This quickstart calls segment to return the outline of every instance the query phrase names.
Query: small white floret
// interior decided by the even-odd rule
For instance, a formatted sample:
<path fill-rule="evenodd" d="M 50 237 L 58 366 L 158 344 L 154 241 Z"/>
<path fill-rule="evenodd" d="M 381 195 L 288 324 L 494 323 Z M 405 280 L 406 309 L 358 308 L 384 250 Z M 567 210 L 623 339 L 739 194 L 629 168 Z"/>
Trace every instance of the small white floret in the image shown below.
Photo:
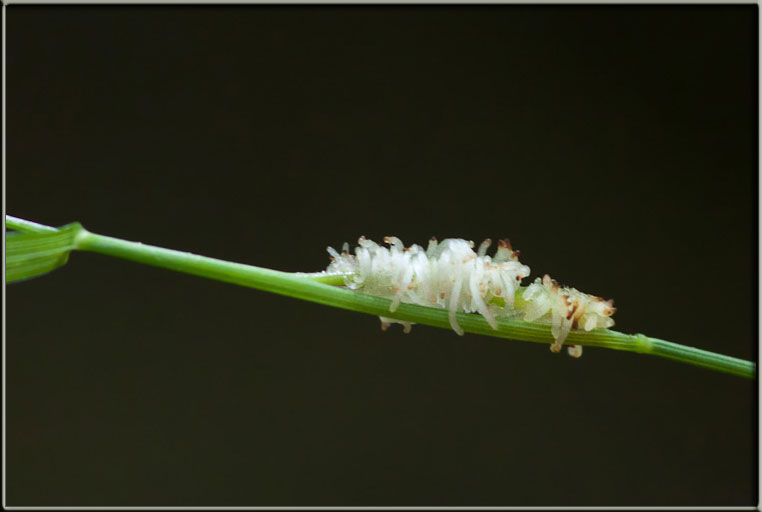
<path fill-rule="evenodd" d="M 407 334 L 411 332 L 414 323 L 395 319 L 386 317 L 379 317 L 381 322 L 381 328 L 385 333 L 391 324 L 397 323 L 403 325 L 403 333 Z"/>
<path fill-rule="evenodd" d="M 546 274 L 542 279 L 538 278 L 524 292 L 522 298 L 526 302 L 524 320 L 533 322 L 550 323 L 551 331 L 555 341 L 549 348 L 556 353 L 560 351 L 563 344 L 571 329 L 578 329 L 581 325 L 587 331 L 597 328 L 607 328 L 614 325 L 614 320 L 610 317 L 615 311 L 612 300 L 605 301 L 601 298 L 581 292 L 574 288 L 560 286 Z M 578 356 L 569 352 L 575 357 L 581 356 L 581 345 Z"/>

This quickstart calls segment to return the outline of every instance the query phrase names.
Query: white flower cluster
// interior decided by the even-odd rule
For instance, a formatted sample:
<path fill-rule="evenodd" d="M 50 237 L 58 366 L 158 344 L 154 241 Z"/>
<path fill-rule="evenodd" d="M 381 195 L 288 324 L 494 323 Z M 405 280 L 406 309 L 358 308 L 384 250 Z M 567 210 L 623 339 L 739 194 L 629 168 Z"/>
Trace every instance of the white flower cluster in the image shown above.
<path fill-rule="evenodd" d="M 586 330 L 609 327 L 614 323 L 609 317 L 614 310 L 610 303 L 570 288 L 561 288 L 547 276 L 529 286 L 522 294 L 521 307 L 515 307 L 514 296 L 520 287 L 521 280 L 529 275 L 531 269 L 518 261 L 518 251 L 513 250 L 508 240 L 500 240 L 495 256 L 486 255 L 492 240 L 486 239 L 474 253 L 473 242 L 457 239 L 447 239 L 440 243 L 433 237 L 426 250 L 417 245 L 406 247 L 397 237 L 385 237 L 386 248 L 361 236 L 354 255 L 350 254 L 348 244 L 344 244 L 342 254 L 328 247 L 332 261 L 326 272 L 344 274 L 346 287 L 372 295 L 392 299 L 390 312 L 394 312 L 401 302 L 448 309 L 450 326 L 461 336 L 463 332 L 456 319 L 456 312 L 479 312 L 493 328 L 497 329 L 496 318 L 524 316 L 524 320 L 551 324 L 552 333 L 556 341 L 550 348 L 558 352 L 570 329 L 583 325 Z M 382 328 L 386 329 L 390 323 L 401 323 L 409 333 L 411 323 L 381 316 Z M 570 353 L 578 357 L 581 353 L 581 347 L 570 347 Z"/>
<path fill-rule="evenodd" d="M 472 250 L 473 243 L 460 239 L 448 239 L 440 243 L 432 238 L 426 250 L 415 244 L 407 249 L 397 237 L 386 237 L 387 248 L 361 237 L 354 255 L 350 255 L 346 243 L 342 255 L 328 247 L 333 260 L 327 272 L 347 273 L 346 286 L 368 294 L 392 299 L 390 311 L 394 312 L 401 302 L 448 309 L 451 327 L 460 335 L 463 331 L 456 321 L 456 312 L 479 312 L 493 328 L 497 329 L 496 314 L 513 312 L 514 293 L 519 288 L 521 279 L 529 275 L 530 268 L 518 262 L 517 253 L 511 250 L 509 241 L 500 241 L 494 258 L 486 255 L 486 251 L 492 241 L 487 240 L 479 246 L 478 254 Z M 500 307 L 490 302 L 495 297 L 503 297 L 506 307 Z M 386 325 L 391 319 L 382 318 Z"/>
<path fill-rule="evenodd" d="M 576 329 L 582 326 L 586 332 L 598 328 L 607 328 L 614 325 L 614 320 L 610 317 L 615 311 L 612 300 L 605 301 L 601 298 L 581 292 L 575 288 L 561 287 L 546 274 L 542 279 L 538 278 L 524 290 L 522 297 L 525 301 L 524 316 L 524 321 L 551 323 L 551 332 L 556 342 L 549 348 L 554 352 L 559 352 L 565 339 L 572 328 Z M 573 346 L 568 348 L 571 355 L 577 357 L 581 356 L 582 346 Z"/>

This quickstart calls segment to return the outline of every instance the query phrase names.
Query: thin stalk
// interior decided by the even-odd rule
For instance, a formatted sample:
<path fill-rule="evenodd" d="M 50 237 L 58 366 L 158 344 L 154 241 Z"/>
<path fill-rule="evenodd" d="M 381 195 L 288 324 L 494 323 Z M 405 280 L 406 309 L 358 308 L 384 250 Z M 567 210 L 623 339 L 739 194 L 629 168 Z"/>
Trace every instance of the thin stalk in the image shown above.
<path fill-rule="evenodd" d="M 430 326 L 450 329 L 447 310 L 402 303 L 393 314 L 389 312 L 390 300 L 360 293 L 342 287 L 345 275 L 321 273 L 289 273 L 226 261 L 91 233 L 77 224 L 78 231 L 74 238 L 74 249 L 93 252 L 252 288 L 335 307 Z M 630 335 L 606 329 L 597 329 L 592 331 L 572 330 L 567 337 L 567 344 L 598 347 L 654 355 L 705 368 L 747 378 L 756 378 L 756 363 L 648 337 L 641 334 Z M 465 332 L 495 337 L 550 344 L 555 341 L 548 325 L 526 322 L 516 319 L 497 319 L 498 329 L 492 329 L 481 315 L 458 313 L 456 319 Z M 6 227 L 22 231 L 27 230 L 39 233 L 41 228 L 49 227 L 6 216 Z"/>
<path fill-rule="evenodd" d="M 11 229 L 24 232 L 37 233 L 46 233 L 59 231 L 57 228 L 52 227 L 26 220 L 7 215 L 6 216 L 6 229 Z"/>

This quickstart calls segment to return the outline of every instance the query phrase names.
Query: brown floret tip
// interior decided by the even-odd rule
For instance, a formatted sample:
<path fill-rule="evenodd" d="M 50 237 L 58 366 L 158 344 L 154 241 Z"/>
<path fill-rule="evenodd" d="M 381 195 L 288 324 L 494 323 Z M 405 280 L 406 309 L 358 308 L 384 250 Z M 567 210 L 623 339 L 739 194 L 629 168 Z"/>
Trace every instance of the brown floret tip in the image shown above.
<path fill-rule="evenodd" d="M 569 297 L 565 296 L 566 303 L 568 309 L 570 305 L 569 313 L 568 313 L 566 318 L 567 320 L 571 320 L 577 310 L 579 305 L 577 300 L 574 300 L 572 305 L 569 302 Z"/>

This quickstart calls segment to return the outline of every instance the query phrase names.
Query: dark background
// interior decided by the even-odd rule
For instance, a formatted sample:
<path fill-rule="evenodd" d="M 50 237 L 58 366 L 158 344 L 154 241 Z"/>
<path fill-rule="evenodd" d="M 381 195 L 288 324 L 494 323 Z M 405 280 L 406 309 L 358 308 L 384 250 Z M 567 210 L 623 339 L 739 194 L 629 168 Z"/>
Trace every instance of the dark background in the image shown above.
<path fill-rule="evenodd" d="M 325 246 L 394 234 L 408 244 L 435 237 L 510 238 L 535 277 L 547 272 L 562 282 L 617 302 L 616 327 L 747 359 L 756 358 L 757 270 L 757 7 L 324 6 L 170 7 L 7 7 L 7 212 L 54 226 L 80 220 L 92 232 L 288 271 L 316 271 L 328 265 Z M 87 253 L 75 253 L 67 266 L 43 278 L 7 287 L 7 497 L 9 505 L 750 505 L 757 504 L 756 383 L 649 356 L 589 348 L 579 361 L 545 347 L 418 326 L 405 336 L 397 325 L 383 334 L 375 318 Z"/>

